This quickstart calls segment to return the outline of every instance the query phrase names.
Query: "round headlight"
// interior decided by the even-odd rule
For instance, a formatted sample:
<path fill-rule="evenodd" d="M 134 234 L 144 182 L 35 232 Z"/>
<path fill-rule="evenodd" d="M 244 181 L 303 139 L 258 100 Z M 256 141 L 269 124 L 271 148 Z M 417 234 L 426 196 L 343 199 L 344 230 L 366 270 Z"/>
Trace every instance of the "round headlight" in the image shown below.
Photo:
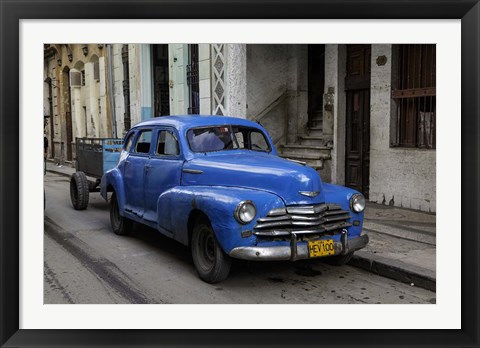
<path fill-rule="evenodd" d="M 350 206 L 351 210 L 357 213 L 361 213 L 365 208 L 366 202 L 364 196 L 360 194 L 355 194 L 351 197 L 350 202 Z"/>
<path fill-rule="evenodd" d="M 246 224 L 250 222 L 255 218 L 256 214 L 256 208 L 253 202 L 251 201 L 244 201 L 239 203 L 236 209 L 234 214 L 237 221 L 243 224 Z"/>

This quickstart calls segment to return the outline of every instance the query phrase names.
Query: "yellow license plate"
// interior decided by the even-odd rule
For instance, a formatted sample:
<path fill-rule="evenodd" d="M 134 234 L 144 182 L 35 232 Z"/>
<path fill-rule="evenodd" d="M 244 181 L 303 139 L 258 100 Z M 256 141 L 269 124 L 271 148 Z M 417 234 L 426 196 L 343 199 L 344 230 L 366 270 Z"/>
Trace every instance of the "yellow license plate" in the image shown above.
<path fill-rule="evenodd" d="M 331 255 L 334 255 L 335 252 L 334 247 L 334 241 L 332 240 L 316 240 L 314 241 L 309 241 L 308 244 L 309 257 L 319 257 Z"/>

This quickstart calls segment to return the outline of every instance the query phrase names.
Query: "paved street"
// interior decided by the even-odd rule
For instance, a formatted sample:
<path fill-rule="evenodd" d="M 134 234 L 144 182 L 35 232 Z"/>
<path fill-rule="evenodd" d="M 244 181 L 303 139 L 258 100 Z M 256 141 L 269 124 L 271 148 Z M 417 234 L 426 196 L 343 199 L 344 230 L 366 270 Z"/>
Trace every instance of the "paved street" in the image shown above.
<path fill-rule="evenodd" d="M 188 248 L 159 234 L 153 230 L 137 225 L 130 237 L 119 237 L 110 230 L 109 205 L 96 193 L 91 193 L 89 208 L 84 211 L 75 211 L 71 206 L 69 194 L 69 181 L 67 177 L 49 173 L 45 177 L 46 203 L 44 245 L 44 303 L 403 303 L 435 303 L 435 293 L 416 287 L 394 281 L 350 266 L 336 267 L 327 265 L 319 260 L 303 261 L 294 263 L 286 262 L 259 263 L 238 261 L 234 262 L 229 278 L 220 284 L 211 285 L 203 282 L 197 277 Z"/>

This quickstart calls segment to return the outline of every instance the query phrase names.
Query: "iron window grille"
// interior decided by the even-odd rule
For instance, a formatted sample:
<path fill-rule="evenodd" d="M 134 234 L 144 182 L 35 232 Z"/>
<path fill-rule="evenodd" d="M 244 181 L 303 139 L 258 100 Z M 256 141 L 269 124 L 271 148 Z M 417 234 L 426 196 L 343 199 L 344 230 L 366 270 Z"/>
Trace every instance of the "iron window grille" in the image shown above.
<path fill-rule="evenodd" d="M 189 63 L 186 67 L 187 77 L 187 82 L 189 93 L 189 101 L 188 114 L 200 114 L 199 99 L 199 51 L 198 44 L 192 44 L 188 45 L 189 53 Z"/>
<path fill-rule="evenodd" d="M 396 104 L 397 113 L 396 136 L 396 140 L 393 145 L 394 146 L 431 149 L 436 147 L 436 46 L 431 44 L 407 44 L 398 46 L 398 74 L 396 84 L 397 88 L 392 90 L 392 96 Z"/>

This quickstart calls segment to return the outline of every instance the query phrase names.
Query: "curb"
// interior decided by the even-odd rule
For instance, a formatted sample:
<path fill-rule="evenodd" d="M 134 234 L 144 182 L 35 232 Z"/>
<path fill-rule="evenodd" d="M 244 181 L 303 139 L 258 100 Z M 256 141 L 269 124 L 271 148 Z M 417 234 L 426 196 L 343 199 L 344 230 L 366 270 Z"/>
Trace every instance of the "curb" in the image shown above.
<path fill-rule="evenodd" d="M 423 273 L 418 272 L 419 268 L 414 270 L 412 266 L 401 267 L 397 266 L 402 262 L 395 261 L 396 265 L 391 264 L 389 259 L 377 256 L 373 257 L 367 257 L 364 253 L 358 252 L 358 256 L 356 252 L 350 261 L 349 265 L 360 268 L 372 273 L 398 281 L 426 289 L 431 291 L 436 292 L 436 280 L 434 277 L 424 274 L 429 272 L 427 271 Z"/>

